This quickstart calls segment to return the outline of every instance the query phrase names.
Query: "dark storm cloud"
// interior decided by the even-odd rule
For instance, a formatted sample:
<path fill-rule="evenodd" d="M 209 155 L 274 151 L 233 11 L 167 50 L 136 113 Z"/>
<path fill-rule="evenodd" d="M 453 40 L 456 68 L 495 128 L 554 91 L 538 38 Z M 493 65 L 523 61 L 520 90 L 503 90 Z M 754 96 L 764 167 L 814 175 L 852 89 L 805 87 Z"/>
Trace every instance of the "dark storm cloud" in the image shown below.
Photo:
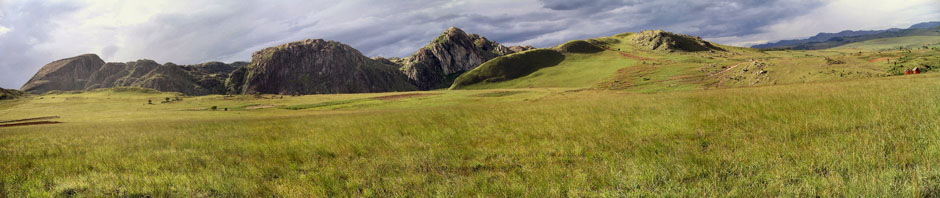
<path fill-rule="evenodd" d="M 647 1 L 639 0 L 554 0 L 470 1 L 410 0 L 406 1 L 334 0 L 282 0 L 276 1 L 246 0 L 242 1 L 218 0 L 165 2 L 104 0 L 87 1 L 83 3 L 51 1 L 0 0 L 0 26 L 11 29 L 5 34 L 0 34 L 0 86 L 18 88 L 44 64 L 54 60 L 89 52 L 97 53 L 108 61 L 128 61 L 145 58 L 181 64 L 191 64 L 209 61 L 246 61 L 254 51 L 288 42 L 310 38 L 320 38 L 339 41 L 355 47 L 368 56 L 407 56 L 428 43 L 448 27 L 455 26 L 502 43 L 549 47 L 567 41 L 651 29 L 660 29 L 710 38 L 722 38 L 728 42 L 742 42 L 741 38 L 760 34 L 767 38 L 767 27 L 815 12 L 837 1 L 807 0 L 725 0 L 703 1 L 668 0 Z M 916 0 L 911 6 L 934 3 L 923 0 Z M 131 6 L 109 9 L 120 5 Z"/>
<path fill-rule="evenodd" d="M 544 8 L 561 11 L 572 10 L 576 10 L 588 8 L 587 10 L 594 10 L 615 9 L 622 6 L 627 5 L 628 1 L 618 0 L 538 0 L 542 4 Z"/>

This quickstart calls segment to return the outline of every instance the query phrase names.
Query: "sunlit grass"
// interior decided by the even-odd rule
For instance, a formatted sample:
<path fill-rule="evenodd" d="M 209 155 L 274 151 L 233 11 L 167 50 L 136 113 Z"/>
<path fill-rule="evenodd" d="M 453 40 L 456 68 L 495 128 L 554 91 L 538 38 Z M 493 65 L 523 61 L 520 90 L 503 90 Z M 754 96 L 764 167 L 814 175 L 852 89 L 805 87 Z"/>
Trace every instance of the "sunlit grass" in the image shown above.
<path fill-rule="evenodd" d="M 296 97 L 212 96 L 185 98 L 182 102 L 148 105 L 146 99 L 161 100 L 174 94 L 96 93 L 50 95 L 0 102 L 0 120 L 59 115 L 63 124 L 0 128 L 0 194 L 16 197 L 42 197 L 68 195 L 98 196 L 163 196 L 182 197 L 253 196 L 322 197 L 349 196 L 382 197 L 417 196 L 516 196 L 541 197 L 572 196 L 630 197 L 642 196 L 725 197 L 819 196 L 823 197 L 936 196 L 940 191 L 940 145 L 940 76 L 930 74 L 825 83 L 648 94 L 608 91 L 549 89 L 439 91 L 432 95 L 385 101 L 370 98 L 401 93 L 324 95 Z M 352 101 L 336 106 L 292 110 L 277 108 L 246 110 L 233 108 L 250 104 L 268 104 L 280 107 L 327 103 L 333 101 Z M 207 111 L 209 106 L 230 107 L 231 111 Z"/>

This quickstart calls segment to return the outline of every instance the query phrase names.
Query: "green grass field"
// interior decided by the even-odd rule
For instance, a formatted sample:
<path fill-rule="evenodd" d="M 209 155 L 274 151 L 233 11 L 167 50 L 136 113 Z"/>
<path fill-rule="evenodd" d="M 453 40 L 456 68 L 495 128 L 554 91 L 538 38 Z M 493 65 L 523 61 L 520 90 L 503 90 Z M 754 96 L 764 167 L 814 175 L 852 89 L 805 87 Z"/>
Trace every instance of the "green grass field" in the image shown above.
<path fill-rule="evenodd" d="M 437 91 L 295 96 L 266 95 L 210 96 L 191 97 L 136 88 L 111 88 L 80 93 L 56 92 L 0 102 L 0 197 L 887 197 L 940 197 L 940 74 L 933 72 L 940 64 L 936 43 L 911 44 L 922 38 L 899 38 L 892 41 L 872 41 L 830 50 L 808 51 L 765 51 L 725 46 L 723 51 L 680 52 L 654 51 L 629 42 L 635 34 L 620 34 L 516 54 L 486 63 L 456 80 L 467 84 Z M 910 67 L 924 68 L 925 75 L 898 75 Z M 10 123 L 37 123 L 4 127 Z M 895 44 L 912 47 L 897 50 Z M 6 121 L 46 117 L 30 121 Z"/>
<path fill-rule="evenodd" d="M 37 96 L 11 101 L 0 101 L 0 120 L 59 115 L 61 124 L 40 125 L 0 128 L 0 194 L 17 197 L 80 196 L 161 196 L 186 197 L 253 196 L 322 197 L 349 196 L 377 197 L 472 196 L 546 197 L 565 196 L 616 197 L 626 196 L 759 197 L 787 196 L 868 197 L 891 195 L 902 197 L 928 197 L 940 195 L 940 144 L 940 76 L 933 74 L 818 83 L 645 94 L 625 91 L 579 90 L 546 88 L 301 96 L 228 97 L 222 96 L 186 97 L 181 102 L 159 103 L 174 94 L 112 91 Z M 309 105 L 299 111 L 283 107 Z"/>

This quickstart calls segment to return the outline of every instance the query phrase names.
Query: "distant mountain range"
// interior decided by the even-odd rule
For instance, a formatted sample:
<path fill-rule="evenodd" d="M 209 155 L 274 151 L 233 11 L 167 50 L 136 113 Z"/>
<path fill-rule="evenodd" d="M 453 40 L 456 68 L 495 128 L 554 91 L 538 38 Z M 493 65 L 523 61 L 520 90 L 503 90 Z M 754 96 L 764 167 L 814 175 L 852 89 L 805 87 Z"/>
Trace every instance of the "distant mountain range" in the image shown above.
<path fill-rule="evenodd" d="M 782 40 L 777 42 L 757 45 L 752 46 L 752 48 L 767 49 L 775 48 L 784 49 L 805 50 L 826 49 L 850 43 L 874 39 L 905 36 L 934 35 L 938 33 L 932 30 L 940 26 L 940 21 L 919 23 L 905 29 L 894 28 L 883 30 L 870 30 L 856 31 L 848 30 L 837 33 L 820 33 L 812 37 L 806 39 L 788 40 Z"/>

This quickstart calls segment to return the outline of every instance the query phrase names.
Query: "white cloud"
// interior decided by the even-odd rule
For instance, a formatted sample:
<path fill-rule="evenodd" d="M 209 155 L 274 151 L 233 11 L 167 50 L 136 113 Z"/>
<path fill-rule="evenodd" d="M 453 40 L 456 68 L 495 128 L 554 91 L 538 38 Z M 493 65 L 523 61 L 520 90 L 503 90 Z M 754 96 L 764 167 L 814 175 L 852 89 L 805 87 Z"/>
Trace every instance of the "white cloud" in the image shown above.
<path fill-rule="evenodd" d="M 776 41 L 790 39 L 800 39 L 809 37 L 821 32 L 839 32 L 845 30 L 876 30 L 894 28 L 906 28 L 916 23 L 932 21 L 940 21 L 940 4 L 935 0 L 916 0 L 894 1 L 868 0 L 834 0 L 803 15 L 784 20 L 758 28 L 762 33 L 710 39 L 717 42 L 743 46 L 766 43 L 768 41 Z"/>
<path fill-rule="evenodd" d="M 3 26 L 0 26 L 0 37 L 1 37 L 8 32 L 12 30 L 8 28 Z"/>

